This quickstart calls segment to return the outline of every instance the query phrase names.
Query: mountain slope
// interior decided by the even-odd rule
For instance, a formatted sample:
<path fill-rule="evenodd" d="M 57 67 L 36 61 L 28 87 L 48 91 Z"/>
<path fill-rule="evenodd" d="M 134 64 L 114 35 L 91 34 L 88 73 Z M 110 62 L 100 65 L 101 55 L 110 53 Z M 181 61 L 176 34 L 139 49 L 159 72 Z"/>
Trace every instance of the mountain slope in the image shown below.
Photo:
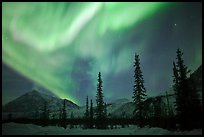
<path fill-rule="evenodd" d="M 200 97 L 201 103 L 202 106 L 202 63 L 197 70 L 190 75 L 190 79 L 193 80 L 194 83 L 196 87 L 196 89 L 198 92 Z"/>
<path fill-rule="evenodd" d="M 39 109 L 43 107 L 43 103 L 44 101 L 48 102 L 51 115 L 55 115 L 58 116 L 60 107 L 64 106 L 63 105 L 63 100 L 56 97 L 49 96 L 38 92 L 36 91 L 32 91 L 22 96 L 7 104 L 3 107 L 3 112 L 8 112 L 3 116 L 6 117 L 10 112 L 15 113 L 16 118 L 17 117 L 24 116 L 31 116 L 37 110 L 35 109 Z M 145 102 L 145 106 L 146 110 L 150 110 L 148 115 L 152 115 L 153 110 L 153 105 L 158 104 L 164 112 L 161 113 L 165 113 L 171 110 L 174 114 L 175 112 L 175 105 L 174 107 L 175 97 L 174 92 L 172 88 L 170 88 L 167 92 L 167 96 L 165 92 L 164 93 L 154 97 L 149 97 Z M 134 107 L 133 103 L 128 100 L 129 99 L 118 99 L 108 104 L 107 105 L 107 113 L 109 117 L 132 117 L 133 113 Z M 80 117 L 83 117 L 86 109 L 86 106 L 80 107 L 68 100 L 66 100 L 67 116 L 69 119 L 72 111 L 74 116 L 76 118 Z M 195 72 L 191 74 L 190 78 L 195 82 L 196 88 L 199 92 L 201 96 L 201 105 L 202 103 L 202 64 Z M 95 109 L 95 106 L 92 108 Z"/>
<path fill-rule="evenodd" d="M 166 92 L 161 92 L 160 95 L 159 95 L 152 97 L 147 98 L 147 99 L 145 102 L 145 106 L 146 110 L 150 110 L 149 114 L 147 115 L 152 115 L 151 112 L 153 112 L 153 105 L 158 104 L 160 104 L 159 105 L 163 111 L 163 112 L 160 113 L 171 113 L 175 114 L 175 97 L 174 92 L 172 87 L 167 91 L 167 95 Z M 107 108 L 107 112 L 111 114 L 111 116 L 119 117 L 122 116 L 127 117 L 131 117 L 133 114 L 134 106 L 132 102 L 127 102 L 129 103 L 115 104 L 110 104 Z M 190 76 L 190 80 L 191 78 L 193 80 L 196 87 L 196 89 L 200 95 L 201 106 L 202 104 L 202 64 L 201 64 L 198 69 L 193 72 Z"/>
<path fill-rule="evenodd" d="M 63 104 L 63 99 L 58 98 L 53 96 L 48 96 L 50 95 L 43 94 L 35 90 L 32 91 L 27 93 L 10 102 L 3 106 L 2 111 L 4 114 L 5 115 L 9 113 L 11 113 L 16 117 L 21 117 L 26 116 L 30 117 L 32 115 L 37 111 L 41 111 L 43 109 L 45 101 L 46 102 L 47 102 L 50 113 L 54 113 L 59 112 L 59 109 L 62 108 Z M 78 109 L 79 107 L 79 106 L 70 101 L 65 99 L 66 109 L 68 111 L 72 109 Z M 5 116 L 4 117 L 5 119 Z"/>

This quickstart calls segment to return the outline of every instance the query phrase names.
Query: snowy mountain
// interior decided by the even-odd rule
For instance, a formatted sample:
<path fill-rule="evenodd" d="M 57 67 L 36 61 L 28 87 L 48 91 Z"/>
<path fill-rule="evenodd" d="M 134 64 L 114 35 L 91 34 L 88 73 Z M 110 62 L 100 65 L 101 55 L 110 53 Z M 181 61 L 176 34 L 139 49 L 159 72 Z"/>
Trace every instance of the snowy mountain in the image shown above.
<path fill-rule="evenodd" d="M 174 105 L 175 99 L 174 95 L 168 94 L 167 96 L 163 96 L 151 97 L 147 98 L 145 102 L 145 106 L 146 110 L 150 110 L 150 111 L 149 115 L 153 115 L 150 113 L 153 112 L 153 105 L 155 104 L 159 104 L 160 107 L 164 109 L 161 110 L 168 111 L 170 110 L 167 110 L 168 107 L 171 108 L 171 109 L 174 114 L 175 110 Z M 107 114 L 111 117 L 124 117 L 129 118 L 133 116 L 133 112 L 135 108 L 133 102 L 125 102 L 127 103 L 110 104 L 108 104 L 107 109 Z"/>
<path fill-rule="evenodd" d="M 125 98 L 120 98 L 122 99 L 118 99 L 111 102 L 110 104 L 118 104 L 130 102 L 130 100 Z"/>
<path fill-rule="evenodd" d="M 129 114 L 130 112 L 131 114 L 132 106 L 129 107 L 129 104 L 132 104 L 128 99 L 124 98 L 120 99 L 118 99 L 107 104 L 107 113 L 109 117 L 115 116 L 113 117 L 119 117 L 123 115 L 121 114 L 125 112 L 122 111 L 125 111 L 125 106 L 126 108 L 130 110 L 126 110 Z M 74 115 L 74 117 L 78 118 L 79 117 L 83 117 L 86 110 L 86 107 L 84 106 L 82 107 L 81 107 L 78 109 L 74 109 L 68 112 L 68 116 L 69 118 L 72 111 Z M 95 110 L 96 106 L 95 107 L 94 105 L 93 110 Z"/>
<path fill-rule="evenodd" d="M 190 75 L 190 79 L 192 79 L 193 80 L 196 87 L 196 89 L 198 92 L 200 96 L 201 104 L 202 106 L 202 63 L 197 70 Z"/>
<path fill-rule="evenodd" d="M 16 114 L 13 116 L 17 117 L 28 116 L 28 117 L 33 116 L 34 112 L 38 109 L 42 108 L 43 107 L 43 103 L 44 101 L 48 102 L 49 106 L 48 106 L 51 113 L 49 114 L 53 115 L 58 116 L 60 107 L 62 107 L 63 103 L 63 100 L 52 96 L 46 95 L 34 90 L 34 91 L 27 93 L 11 102 L 5 105 L 2 110 L 3 112 L 2 118 L 7 118 L 7 117 L 9 113 Z M 171 113 L 167 111 L 170 111 L 175 114 L 175 106 L 174 108 L 175 96 L 172 87 L 165 92 L 156 96 L 147 98 L 145 102 L 145 108 L 150 111 L 149 115 L 153 115 L 150 113 L 153 112 L 153 107 L 155 104 L 159 105 L 164 112 L 160 112 L 163 113 Z M 130 100 L 123 98 L 122 99 L 118 99 L 112 102 L 107 104 L 107 111 L 108 117 L 132 117 L 134 109 L 135 108 L 133 104 Z M 68 100 L 66 100 L 67 116 L 69 119 L 72 112 L 75 118 L 83 117 L 85 112 L 86 108 L 85 106 L 80 107 Z M 196 88 L 199 92 L 201 96 L 201 104 L 202 102 L 202 64 L 195 72 L 191 74 L 190 78 L 194 80 L 196 87 Z M 92 108 L 95 109 L 95 106 Z"/>
<path fill-rule="evenodd" d="M 145 102 L 145 108 L 150 111 L 149 115 L 153 115 L 150 113 L 153 112 L 153 106 L 156 104 L 160 106 L 163 111 L 161 115 L 165 113 L 171 113 L 175 114 L 175 98 L 174 91 L 172 87 L 170 87 L 166 92 L 162 92 L 158 95 L 153 97 L 149 97 Z M 108 104 L 107 109 L 107 111 L 110 116 L 119 117 L 131 117 L 133 114 L 134 107 L 133 103 L 127 100 L 127 102 L 123 101 L 125 102 L 122 101 L 123 99 L 116 101 L 113 103 Z M 201 105 L 202 103 L 202 63 L 197 70 L 196 70 L 190 75 L 190 79 L 192 79 L 200 95 Z"/>
<path fill-rule="evenodd" d="M 123 110 L 123 105 L 125 105 L 131 103 L 128 99 L 122 98 L 123 99 L 118 99 L 112 102 L 107 104 L 107 112 L 108 116 L 120 117 L 122 114 L 124 109 L 125 112 L 124 108 Z M 82 107 L 81 107 L 78 109 L 73 109 L 67 112 L 68 113 L 67 116 L 70 117 L 72 111 L 75 118 L 79 118 L 83 117 L 86 110 L 86 107 L 84 106 Z M 95 110 L 96 106 L 93 106 L 93 110 Z M 129 106 L 126 108 L 129 108 L 132 110 L 132 106 L 131 108 Z M 127 110 L 130 112 L 131 112 L 131 111 Z M 121 108 L 122 106 L 122 110 Z"/>
<path fill-rule="evenodd" d="M 41 111 L 44 106 L 44 102 L 47 102 L 50 113 L 55 113 L 59 112 L 59 109 L 62 108 L 63 104 L 63 99 L 41 93 L 35 90 L 32 91 L 27 93 L 21 96 L 10 102 L 2 107 L 2 111 L 3 113 L 2 118 L 4 119 L 8 113 L 12 113 L 14 117 L 24 117 L 22 116 L 28 117 L 33 116 L 36 111 Z M 65 99 L 66 103 L 65 102 L 67 111 L 71 110 L 72 109 L 78 109 L 79 107 L 79 106 L 70 101 Z"/>
<path fill-rule="evenodd" d="M 195 69 L 195 73 L 194 71 L 190 76 L 195 82 L 197 86 L 201 86 L 202 88 L 202 63 L 196 71 Z"/>
<path fill-rule="evenodd" d="M 201 100 L 202 98 L 202 63 L 192 74 L 191 72 L 189 79 L 193 80 L 194 84 L 195 84 L 196 88 L 200 94 L 201 96 Z M 164 91 L 158 93 L 157 96 L 162 96 L 166 95 L 166 92 L 169 94 L 172 94 L 173 96 L 174 92 L 173 87 L 169 87 L 171 88 L 167 89 L 165 93 Z"/>
<path fill-rule="evenodd" d="M 109 104 L 107 107 L 107 112 L 108 116 L 117 118 L 122 117 L 131 117 L 133 114 L 134 106 L 132 102 L 126 102 L 128 103 L 114 104 Z"/>

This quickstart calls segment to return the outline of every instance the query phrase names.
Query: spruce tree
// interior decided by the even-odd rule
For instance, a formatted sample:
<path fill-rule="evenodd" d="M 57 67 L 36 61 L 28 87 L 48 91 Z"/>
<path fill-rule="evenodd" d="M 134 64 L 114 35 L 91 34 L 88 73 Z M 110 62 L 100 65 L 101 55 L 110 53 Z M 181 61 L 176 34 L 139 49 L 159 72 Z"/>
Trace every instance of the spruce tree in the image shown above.
<path fill-rule="evenodd" d="M 169 129 L 175 129 L 175 117 L 173 109 L 174 108 L 170 105 L 169 100 L 169 96 L 170 96 L 167 92 L 166 90 L 166 96 L 167 106 L 166 104 L 167 110 L 165 116 L 166 114 L 166 120 L 165 124 L 166 122 L 166 127 Z"/>
<path fill-rule="evenodd" d="M 86 102 L 86 107 L 85 118 L 88 119 L 89 117 L 89 108 L 88 97 L 87 95 Z"/>
<path fill-rule="evenodd" d="M 42 112 L 43 110 L 41 118 L 44 120 L 47 120 L 48 118 L 48 105 L 46 104 L 48 104 L 45 100 L 44 103 L 43 109 Z"/>
<path fill-rule="evenodd" d="M 145 97 L 147 96 L 146 94 L 146 90 L 144 86 L 144 82 L 142 72 L 140 66 L 140 62 L 139 55 L 135 54 L 135 58 L 134 67 L 135 67 L 134 74 L 135 72 L 134 76 L 135 80 L 134 81 L 133 95 L 132 99 L 133 97 L 133 102 L 135 106 L 134 115 L 135 120 L 136 118 L 136 122 L 138 122 L 139 127 L 143 127 L 144 125 L 144 119 L 145 121 L 144 117 L 145 113 L 144 115 L 144 108 L 145 110 L 144 105 Z"/>
<path fill-rule="evenodd" d="M 36 107 L 35 114 L 35 118 L 36 120 L 39 119 L 39 111 Z"/>
<path fill-rule="evenodd" d="M 49 117 L 49 112 L 48 105 L 47 101 L 44 101 L 42 112 L 41 117 L 42 121 L 41 121 L 43 126 L 44 126 L 48 125 Z"/>
<path fill-rule="evenodd" d="M 60 106 L 59 111 L 59 119 L 61 122 L 62 118 L 62 108 Z"/>
<path fill-rule="evenodd" d="M 95 110 L 96 114 L 96 124 L 97 128 L 104 128 L 103 122 L 104 118 L 104 103 L 103 99 L 102 84 L 101 74 L 99 71 L 98 78 L 97 90 L 96 101 L 96 112 Z"/>
<path fill-rule="evenodd" d="M 63 103 L 62 116 L 62 127 L 64 127 L 66 129 L 67 126 L 66 125 L 67 118 L 65 117 L 67 117 L 66 112 L 66 100 L 64 98 Z"/>
<path fill-rule="evenodd" d="M 84 114 L 85 123 L 84 127 L 87 128 L 89 127 L 89 121 L 90 123 L 89 118 L 89 109 L 88 96 L 86 98 L 86 110 Z"/>
<path fill-rule="evenodd" d="M 178 123 L 180 127 L 178 128 L 183 129 L 191 129 L 195 127 L 199 121 L 200 120 L 196 118 L 198 117 L 200 112 L 200 108 L 199 104 L 200 104 L 198 97 L 197 91 L 195 90 L 194 85 L 191 80 L 187 76 L 190 72 L 187 67 L 187 66 L 184 65 L 184 62 L 182 58 L 183 52 L 182 53 L 180 49 L 177 49 L 177 60 L 176 65 L 173 61 L 173 81 L 174 85 L 173 86 L 175 93 L 176 99 L 175 103 L 176 109 L 176 115 L 177 123 Z"/>
<path fill-rule="evenodd" d="M 74 128 L 74 123 L 73 125 L 74 117 L 73 112 L 71 112 L 70 118 L 71 120 L 70 125 L 70 129 Z"/>
<path fill-rule="evenodd" d="M 161 97 L 157 96 L 159 97 L 155 97 L 153 104 L 154 108 L 154 122 L 155 126 L 157 126 L 161 127 L 162 119 L 162 114 L 161 101 Z"/>
<path fill-rule="evenodd" d="M 13 118 L 12 117 L 12 113 L 10 113 L 6 116 L 8 117 L 8 121 L 12 120 Z"/>
<path fill-rule="evenodd" d="M 90 101 L 90 128 L 93 128 L 93 124 L 94 120 L 93 115 L 93 107 L 92 98 Z"/>

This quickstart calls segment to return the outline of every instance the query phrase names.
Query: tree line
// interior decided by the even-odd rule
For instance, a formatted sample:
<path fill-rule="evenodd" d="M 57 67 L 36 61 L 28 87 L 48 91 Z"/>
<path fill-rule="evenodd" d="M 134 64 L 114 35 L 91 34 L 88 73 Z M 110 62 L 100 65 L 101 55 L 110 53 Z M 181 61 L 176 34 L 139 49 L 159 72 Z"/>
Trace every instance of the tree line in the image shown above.
<path fill-rule="evenodd" d="M 112 129 L 118 125 L 121 125 L 122 128 L 131 124 L 137 125 L 141 128 L 145 126 L 156 127 L 160 127 L 168 129 L 174 129 L 189 130 L 195 128 L 202 128 L 201 118 L 202 120 L 202 109 L 199 98 L 198 91 L 197 91 L 193 80 L 188 77 L 188 75 L 190 72 L 184 64 L 184 60 L 182 58 L 183 52 L 179 49 L 175 52 L 177 53 L 176 62 L 173 62 L 173 89 L 175 92 L 175 100 L 174 105 L 177 112 L 174 113 L 172 108 L 169 103 L 169 96 L 166 91 L 165 99 L 167 103 L 163 108 L 161 104 L 162 102 L 161 97 L 147 98 L 146 89 L 145 90 L 143 75 L 141 70 L 140 63 L 139 55 L 135 54 L 134 63 L 134 76 L 133 95 L 132 97 L 134 106 L 133 117 L 129 117 L 131 118 L 121 116 L 120 118 L 113 117 L 107 116 L 107 105 L 104 101 L 104 96 L 103 94 L 101 73 L 99 71 L 97 81 L 96 106 L 97 107 L 93 108 L 93 102 L 90 98 L 90 108 L 89 105 L 89 100 L 87 95 L 86 100 L 86 109 L 82 118 L 75 118 L 72 111 L 70 118 L 67 118 L 66 105 L 65 99 L 63 102 L 63 107 L 59 111 L 59 119 L 49 117 L 49 110 L 47 106 L 47 102 L 45 102 L 40 117 L 38 111 L 36 111 L 36 117 L 34 120 L 22 119 L 14 120 L 17 122 L 25 122 L 27 121 L 44 126 L 51 125 L 57 125 L 66 128 L 69 123 L 71 129 L 78 125 L 86 129 L 90 128 L 105 129 L 109 128 Z M 151 105 L 147 102 L 153 102 Z M 9 119 L 11 120 L 11 115 L 9 115 Z"/>

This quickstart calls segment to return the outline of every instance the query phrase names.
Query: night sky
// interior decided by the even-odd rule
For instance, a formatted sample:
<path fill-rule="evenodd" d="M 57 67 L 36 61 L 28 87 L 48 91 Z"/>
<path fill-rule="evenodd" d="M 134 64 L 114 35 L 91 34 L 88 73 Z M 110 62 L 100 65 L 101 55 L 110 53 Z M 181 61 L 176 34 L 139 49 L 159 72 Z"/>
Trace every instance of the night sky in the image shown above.
<path fill-rule="evenodd" d="M 94 100 L 96 95 L 97 77 L 99 71 L 102 73 L 103 89 L 105 101 L 109 102 L 121 98 L 126 98 L 131 100 L 133 93 L 133 78 L 134 73 L 133 69 L 134 55 L 135 53 L 139 54 L 141 67 L 148 96 L 154 96 L 169 89 L 172 84 L 173 67 L 172 63 L 176 57 L 176 49 L 181 48 L 184 53 L 184 63 L 193 71 L 197 69 L 202 62 L 202 3 L 158 3 L 154 2 L 150 3 L 141 3 L 137 2 L 133 3 L 116 3 L 112 2 L 82 3 L 9 3 L 3 2 L 2 7 L 2 105 L 19 96 L 36 88 L 43 92 L 48 92 L 59 97 L 68 99 L 80 105 L 85 105 L 85 100 L 87 95 Z"/>

